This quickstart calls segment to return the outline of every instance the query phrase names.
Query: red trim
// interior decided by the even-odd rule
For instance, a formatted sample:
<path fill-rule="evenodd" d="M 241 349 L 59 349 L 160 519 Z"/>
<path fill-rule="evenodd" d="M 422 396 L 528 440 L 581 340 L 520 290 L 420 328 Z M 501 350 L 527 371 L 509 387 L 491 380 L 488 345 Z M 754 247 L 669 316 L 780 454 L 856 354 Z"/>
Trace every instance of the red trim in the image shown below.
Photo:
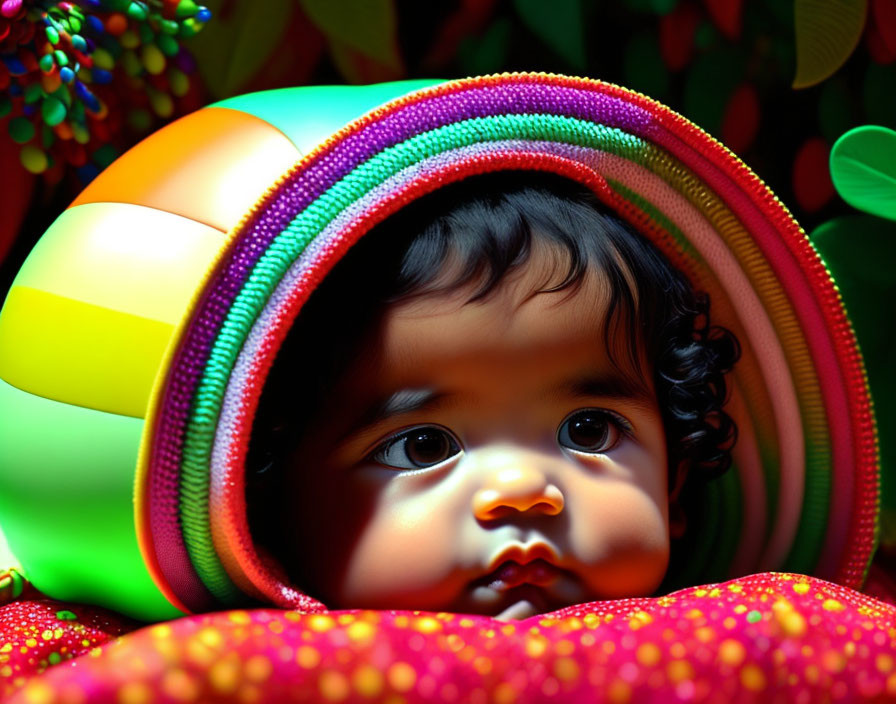
<path fill-rule="evenodd" d="M 873 417 L 862 361 L 841 302 L 830 277 L 802 230 L 771 192 L 737 157 L 694 125 L 653 100 L 619 87 L 586 79 L 574 79 L 543 74 L 520 74 L 469 79 L 429 88 L 381 107 L 336 133 L 294 168 L 300 169 L 331 151 L 340 141 L 406 106 L 442 95 L 496 85 L 521 84 L 547 84 L 601 92 L 644 109 L 655 118 L 657 128 L 665 131 L 668 138 L 655 134 L 644 135 L 662 142 L 691 168 L 698 161 L 704 174 L 716 170 L 736 188 L 720 190 L 719 196 L 739 192 L 767 222 L 774 248 L 781 239 L 808 283 L 805 298 L 818 311 L 832 357 L 844 379 L 843 395 L 852 423 L 846 427 L 830 427 L 832 440 L 840 437 L 841 448 L 848 439 L 842 434 L 852 429 L 856 436 L 847 451 L 852 456 L 855 468 L 852 516 L 844 541 L 845 555 L 831 558 L 837 566 L 835 581 L 859 588 L 874 544 L 877 503 L 877 455 Z M 414 187 L 405 189 L 352 225 L 337 242 L 326 248 L 317 265 L 310 270 L 304 287 L 291 296 L 288 314 L 254 371 L 248 406 L 243 407 L 244 418 L 253 418 L 260 391 L 259 379 L 265 379 L 276 352 L 304 300 L 346 250 L 365 231 L 412 200 L 448 182 L 478 173 L 513 168 L 552 170 L 588 185 L 606 202 L 609 190 L 604 180 L 588 168 L 562 158 L 539 154 L 508 156 L 507 161 L 471 158 L 468 164 L 449 167 L 437 183 L 429 176 Z M 242 463 L 247 429 L 240 431 L 239 456 L 228 461 Z M 826 540 L 843 526 L 830 526 Z M 228 544 L 240 536 L 228 532 Z M 274 195 L 261 201 L 255 212 Z M 735 212 L 743 214 L 742 207 L 734 207 Z M 819 367 L 818 372 L 823 378 L 825 368 Z M 643 223 L 643 216 L 630 219 Z M 557 168 L 547 167 L 548 160 Z M 828 406 L 832 399 L 827 391 Z M 617 208 L 618 202 L 608 203 Z"/>

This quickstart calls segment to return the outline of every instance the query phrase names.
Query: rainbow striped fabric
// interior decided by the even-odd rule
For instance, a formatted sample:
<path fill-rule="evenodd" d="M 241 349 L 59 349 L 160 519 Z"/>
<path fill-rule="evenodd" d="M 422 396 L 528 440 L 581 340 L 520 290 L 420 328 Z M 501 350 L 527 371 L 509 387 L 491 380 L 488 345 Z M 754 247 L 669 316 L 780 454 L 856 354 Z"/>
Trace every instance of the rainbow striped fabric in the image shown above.
<path fill-rule="evenodd" d="M 418 83 L 362 88 L 300 88 L 233 99 L 201 111 L 226 125 L 216 131 L 188 117 L 138 147 L 162 153 L 165 138 L 199 155 L 162 168 L 151 161 L 148 185 L 121 195 L 129 155 L 91 186 L 63 217 L 91 219 L 89 209 L 111 200 L 133 202 L 153 218 L 179 197 L 177 219 L 202 225 L 185 239 L 160 222 L 153 229 L 172 262 L 189 243 L 196 255 L 173 274 L 147 273 L 170 299 L 163 327 L 133 330 L 135 357 L 124 365 L 140 365 L 140 386 L 122 380 L 127 395 L 75 387 L 74 378 L 24 383 L 9 359 L 26 351 L 0 353 L 0 376 L 12 389 L 141 421 L 136 477 L 136 535 L 142 568 L 169 603 L 184 612 L 206 611 L 253 597 L 279 605 L 321 611 L 324 607 L 292 586 L 254 550 L 247 521 L 243 469 L 254 412 L 276 352 L 311 291 L 347 249 L 377 223 L 423 194 L 470 175 L 506 169 L 548 171 L 581 181 L 659 246 L 712 299 L 713 321 L 735 332 L 744 354 L 732 376 L 729 410 L 740 430 L 732 469 L 709 490 L 690 551 L 670 580 L 683 586 L 768 570 L 800 571 L 853 587 L 860 586 L 875 545 L 878 471 L 875 431 L 868 385 L 854 337 L 833 280 L 796 222 L 760 179 L 726 148 L 687 120 L 643 95 L 597 81 L 541 74 L 511 74 L 438 83 L 407 94 Z M 158 311 L 133 312 L 107 302 L 93 329 L 106 328 L 129 315 L 159 323 Z M 68 294 L 60 306 L 83 327 L 100 303 Z M 18 279 L 10 297 L 26 296 L 22 317 L 37 297 L 59 293 Z M 90 264 L 117 291 L 126 274 Z M 4 308 L 0 340 L 11 323 Z M 398 97 L 377 107 L 386 91 Z M 98 244 L 93 260 L 107 255 Z M 59 396 L 62 381 L 73 389 Z M 289 141 L 288 155 L 277 146 Z"/>

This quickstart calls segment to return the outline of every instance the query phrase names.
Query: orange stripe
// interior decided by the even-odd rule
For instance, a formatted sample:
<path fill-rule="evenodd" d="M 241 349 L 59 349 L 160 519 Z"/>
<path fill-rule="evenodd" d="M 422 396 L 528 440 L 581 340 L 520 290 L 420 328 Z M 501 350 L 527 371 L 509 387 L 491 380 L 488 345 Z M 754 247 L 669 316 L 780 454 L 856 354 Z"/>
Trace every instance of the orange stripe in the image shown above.
<path fill-rule="evenodd" d="M 121 202 L 147 206 L 186 217 L 225 232 L 230 230 L 273 182 L 299 158 L 299 152 L 289 139 L 274 127 L 254 116 L 238 111 L 219 108 L 206 108 L 174 122 L 134 147 L 111 165 L 84 190 L 70 207 L 93 202 Z"/>

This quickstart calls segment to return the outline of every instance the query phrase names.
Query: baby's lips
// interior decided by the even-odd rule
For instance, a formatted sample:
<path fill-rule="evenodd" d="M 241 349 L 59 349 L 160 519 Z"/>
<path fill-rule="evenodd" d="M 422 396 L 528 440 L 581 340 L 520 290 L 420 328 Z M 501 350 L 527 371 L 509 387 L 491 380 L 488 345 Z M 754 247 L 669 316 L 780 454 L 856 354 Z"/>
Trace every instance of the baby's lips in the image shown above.
<path fill-rule="evenodd" d="M 537 586 L 550 586 L 561 574 L 562 570 L 540 558 L 524 564 L 513 561 L 508 561 L 503 563 L 493 572 L 488 576 L 487 580 L 490 587 L 499 591 L 509 590 L 522 584 L 529 584 Z"/>

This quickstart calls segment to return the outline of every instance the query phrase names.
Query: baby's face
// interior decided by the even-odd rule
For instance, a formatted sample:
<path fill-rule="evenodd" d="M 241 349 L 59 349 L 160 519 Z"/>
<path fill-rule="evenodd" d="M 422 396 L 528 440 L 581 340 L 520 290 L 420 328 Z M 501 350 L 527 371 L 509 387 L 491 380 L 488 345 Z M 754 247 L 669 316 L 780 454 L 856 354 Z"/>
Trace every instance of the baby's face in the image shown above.
<path fill-rule="evenodd" d="M 597 275 L 589 274 L 581 289 L 531 295 L 544 284 L 545 255 L 535 255 L 525 268 L 510 277 L 486 301 L 464 304 L 472 290 L 393 305 L 362 357 L 334 391 L 324 422 L 296 452 L 291 495 L 296 497 L 295 540 L 301 551 L 296 557 L 308 589 L 331 607 L 395 608 L 478 613 L 520 618 L 585 601 L 651 594 L 666 573 L 669 550 L 667 462 L 663 425 L 651 382 L 630 370 L 623 374 L 610 362 L 603 333 L 608 291 Z"/>

